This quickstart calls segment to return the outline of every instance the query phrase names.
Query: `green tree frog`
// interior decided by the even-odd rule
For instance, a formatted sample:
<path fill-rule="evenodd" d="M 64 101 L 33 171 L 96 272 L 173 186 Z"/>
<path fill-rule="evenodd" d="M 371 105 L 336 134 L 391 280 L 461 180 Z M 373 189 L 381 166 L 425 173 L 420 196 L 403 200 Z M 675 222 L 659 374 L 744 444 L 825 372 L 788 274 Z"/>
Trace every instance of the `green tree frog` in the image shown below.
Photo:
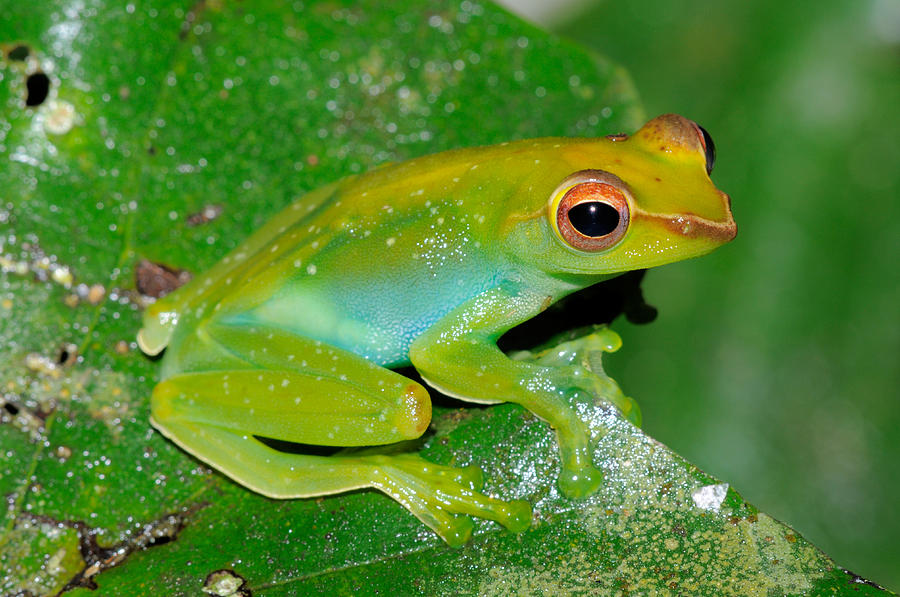
<path fill-rule="evenodd" d="M 374 487 L 395 499 L 451 545 L 463 544 L 473 531 L 472 517 L 491 519 L 516 532 L 529 526 L 532 512 L 526 501 L 503 501 L 480 493 L 480 469 L 439 466 L 413 453 L 400 453 L 389 445 L 421 436 L 430 423 L 431 405 L 426 387 L 391 370 L 411 363 L 432 389 L 472 402 L 514 402 L 531 411 L 556 429 L 561 463 L 559 487 L 566 496 L 580 497 L 597 490 L 602 476 L 593 463 L 588 431 L 569 398 L 600 387 L 584 367 L 511 359 L 496 347 L 498 337 L 568 294 L 628 270 L 650 267 L 704 254 L 736 236 L 729 197 L 714 186 L 709 177 L 715 155 L 712 141 L 702 128 L 684 117 L 669 114 L 652 119 L 635 134 L 593 139 L 547 138 L 445 152 L 351 176 L 307 194 L 275 217 L 207 272 L 148 308 L 138 339 L 141 349 L 152 356 L 167 348 L 151 402 L 151 423 L 176 444 L 248 488 L 273 498 L 300 498 Z M 326 455 L 285 453 L 257 438 L 333 447 L 378 447 Z"/>

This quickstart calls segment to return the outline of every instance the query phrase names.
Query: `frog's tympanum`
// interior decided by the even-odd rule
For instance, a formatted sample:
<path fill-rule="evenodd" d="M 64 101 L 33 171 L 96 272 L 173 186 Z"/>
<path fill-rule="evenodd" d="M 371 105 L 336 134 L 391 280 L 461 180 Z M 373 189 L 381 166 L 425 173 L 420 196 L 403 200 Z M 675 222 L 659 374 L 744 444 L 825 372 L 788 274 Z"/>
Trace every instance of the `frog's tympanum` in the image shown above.
<path fill-rule="evenodd" d="M 430 424 L 431 405 L 427 388 L 391 370 L 411 363 L 429 386 L 448 395 L 473 402 L 513 402 L 531 411 L 556 429 L 561 463 L 559 489 L 572 498 L 596 491 L 602 478 L 593 461 L 587 424 L 579 418 L 569 397 L 598 387 L 584 367 L 511 359 L 496 347 L 497 337 L 570 293 L 629 270 L 656 266 L 706 253 L 736 236 L 728 197 L 709 181 L 715 152 L 709 135 L 693 122 L 674 114 L 652 119 L 635 134 L 595 139 L 547 138 L 439 153 L 352 176 L 311 192 L 290 205 L 207 272 L 148 308 L 138 340 L 143 352 L 154 355 L 167 348 L 151 405 L 153 425 L 179 446 L 251 490 L 276 498 L 311 497 L 370 487 L 392 496 L 451 545 L 463 544 L 473 531 L 471 516 L 494 520 L 515 532 L 529 526 L 532 511 L 526 501 L 504 501 L 479 493 L 481 470 L 438 465 L 389 445 L 419 437 Z M 331 447 L 370 447 L 327 455 L 279 451 L 260 438 Z"/>

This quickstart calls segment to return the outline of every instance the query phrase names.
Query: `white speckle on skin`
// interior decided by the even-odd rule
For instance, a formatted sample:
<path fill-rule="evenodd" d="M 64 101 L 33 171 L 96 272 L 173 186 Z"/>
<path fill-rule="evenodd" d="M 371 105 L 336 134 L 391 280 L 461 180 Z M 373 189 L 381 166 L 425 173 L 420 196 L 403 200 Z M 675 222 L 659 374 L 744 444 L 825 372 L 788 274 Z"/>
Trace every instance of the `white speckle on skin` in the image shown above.
<path fill-rule="evenodd" d="M 718 512 L 727 494 L 729 486 L 726 482 L 721 484 L 708 485 L 695 489 L 690 493 L 694 503 L 698 508 L 710 511 Z"/>
<path fill-rule="evenodd" d="M 317 269 L 315 265 L 311 264 L 307 266 L 306 270 L 309 275 L 315 275 L 317 271 Z"/>
<path fill-rule="evenodd" d="M 388 247 L 392 247 L 395 243 L 396 242 L 396 238 L 394 237 L 390 237 L 386 239 L 386 244 Z"/>

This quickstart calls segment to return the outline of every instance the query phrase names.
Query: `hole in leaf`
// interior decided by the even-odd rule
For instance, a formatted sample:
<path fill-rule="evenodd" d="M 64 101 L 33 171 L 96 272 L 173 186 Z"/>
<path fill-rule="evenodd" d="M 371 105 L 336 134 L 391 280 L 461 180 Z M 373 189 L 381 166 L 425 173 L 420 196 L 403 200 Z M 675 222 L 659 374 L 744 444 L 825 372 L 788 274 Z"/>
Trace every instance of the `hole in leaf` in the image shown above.
<path fill-rule="evenodd" d="M 38 72 L 32 74 L 27 77 L 26 82 L 27 93 L 26 100 L 26 106 L 32 107 L 42 104 L 46 99 L 49 93 L 50 85 L 50 79 L 46 74 Z"/>
<path fill-rule="evenodd" d="M 72 364 L 77 360 L 78 354 L 78 348 L 75 344 L 67 343 L 61 346 L 57 355 L 56 363 L 61 366 L 67 366 Z"/>
<path fill-rule="evenodd" d="M 13 61 L 17 61 L 21 62 L 26 60 L 30 53 L 29 47 L 23 44 L 22 45 L 18 45 L 9 50 L 7 55 L 9 60 Z"/>
<path fill-rule="evenodd" d="M 172 541 L 176 537 L 168 535 L 161 535 L 159 536 L 151 537 L 143 548 L 159 546 L 164 545 Z"/>

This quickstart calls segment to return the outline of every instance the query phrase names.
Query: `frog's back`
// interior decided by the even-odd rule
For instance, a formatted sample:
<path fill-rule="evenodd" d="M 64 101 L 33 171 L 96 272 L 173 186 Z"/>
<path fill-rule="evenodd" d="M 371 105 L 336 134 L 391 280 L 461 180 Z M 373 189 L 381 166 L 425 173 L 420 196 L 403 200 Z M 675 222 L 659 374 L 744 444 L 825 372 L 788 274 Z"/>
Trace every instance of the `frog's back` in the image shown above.
<path fill-rule="evenodd" d="M 308 193 L 276 215 L 211 268 L 194 278 L 189 284 L 162 298 L 146 309 L 143 319 L 143 326 L 138 335 L 138 343 L 142 351 L 150 355 L 157 355 L 170 343 L 176 326 L 188 318 L 195 320 L 202 319 L 220 303 L 223 298 L 234 293 L 234 284 L 247 279 L 260 263 L 257 258 L 273 240 L 289 231 L 300 231 L 303 222 L 314 218 L 316 212 L 328 203 L 336 192 L 338 183 L 334 183 Z"/>
<path fill-rule="evenodd" d="M 382 167 L 311 192 L 281 212 L 205 274 L 148 309 L 139 339 L 142 350 L 155 355 L 171 341 L 176 324 L 183 322 L 179 336 L 211 316 L 272 323 L 341 346 L 382 363 L 397 363 L 415 336 L 455 306 L 498 283 L 508 265 L 495 240 L 502 221 L 518 205 L 508 200 L 523 193 L 521 177 L 496 175 L 508 167 L 534 170 L 535 156 L 547 157 L 549 148 L 572 140 L 538 139 L 485 148 L 455 150 Z"/>

